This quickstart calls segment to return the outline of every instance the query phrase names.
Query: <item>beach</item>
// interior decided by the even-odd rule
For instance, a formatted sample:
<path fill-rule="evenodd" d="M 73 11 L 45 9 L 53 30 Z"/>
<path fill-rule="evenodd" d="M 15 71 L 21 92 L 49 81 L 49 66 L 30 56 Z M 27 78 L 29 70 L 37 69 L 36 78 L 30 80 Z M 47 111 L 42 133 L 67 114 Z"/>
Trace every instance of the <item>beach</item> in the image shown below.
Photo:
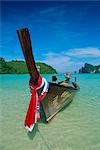
<path fill-rule="evenodd" d="M 37 123 L 32 133 L 28 133 L 24 127 L 24 120 L 27 110 L 28 105 L 30 98 L 30 93 L 28 85 L 29 75 L 10 75 L 0 75 L 0 111 L 1 109 L 0 116 L 0 143 L 0 149 L 3 150 L 100 150 L 100 74 L 77 74 L 77 82 L 80 86 L 80 90 L 76 94 L 71 104 L 63 110 L 58 113 L 49 124 L 42 122 Z M 42 76 L 46 78 L 50 82 L 52 74 L 43 74 Z M 64 80 L 63 74 L 57 74 L 59 81 Z M 74 74 L 72 78 L 74 79 Z"/>

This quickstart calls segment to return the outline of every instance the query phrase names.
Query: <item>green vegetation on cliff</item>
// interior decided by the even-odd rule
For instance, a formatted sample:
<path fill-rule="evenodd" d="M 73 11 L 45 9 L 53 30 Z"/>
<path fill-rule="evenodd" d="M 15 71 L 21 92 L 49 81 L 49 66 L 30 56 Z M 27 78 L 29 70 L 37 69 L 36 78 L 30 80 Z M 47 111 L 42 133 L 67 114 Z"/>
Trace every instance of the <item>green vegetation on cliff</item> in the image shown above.
<path fill-rule="evenodd" d="M 26 64 L 24 61 L 13 60 L 11 61 L 5 61 L 4 58 L 0 57 L 0 74 L 27 74 L 28 72 Z M 57 73 L 55 69 L 52 67 L 44 63 L 38 62 L 35 64 L 38 66 L 40 66 L 40 73 L 43 73 L 41 74 L 45 73 L 49 74 L 50 72 L 52 74 Z"/>
<path fill-rule="evenodd" d="M 83 66 L 80 70 L 79 68 L 79 73 L 100 73 L 100 65 L 96 66 L 90 65 L 92 64 L 85 63 L 84 68 Z"/>

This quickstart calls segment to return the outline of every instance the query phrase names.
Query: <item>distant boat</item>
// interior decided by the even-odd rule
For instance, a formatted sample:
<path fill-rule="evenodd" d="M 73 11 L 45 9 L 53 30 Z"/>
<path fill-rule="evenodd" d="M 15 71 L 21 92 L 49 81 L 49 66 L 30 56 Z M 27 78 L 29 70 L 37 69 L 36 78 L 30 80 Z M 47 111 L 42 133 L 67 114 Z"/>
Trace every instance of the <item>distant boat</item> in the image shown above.
<path fill-rule="evenodd" d="M 72 100 L 74 95 L 79 88 L 77 84 L 76 83 L 76 88 L 72 89 L 74 88 L 68 87 L 64 87 L 64 86 L 57 83 L 55 83 L 49 82 L 49 88 L 48 92 L 46 96 L 41 102 L 45 116 L 47 122 L 48 122 L 63 108 L 69 104 Z M 31 43 L 30 36 L 29 32 L 27 28 L 25 28 L 17 30 L 18 35 L 21 45 L 25 60 L 26 60 L 27 67 L 31 78 L 31 81 L 36 84 L 38 81 L 39 76 L 39 72 L 37 70 L 34 58 L 33 56 Z M 40 93 L 40 90 L 37 92 Z"/>

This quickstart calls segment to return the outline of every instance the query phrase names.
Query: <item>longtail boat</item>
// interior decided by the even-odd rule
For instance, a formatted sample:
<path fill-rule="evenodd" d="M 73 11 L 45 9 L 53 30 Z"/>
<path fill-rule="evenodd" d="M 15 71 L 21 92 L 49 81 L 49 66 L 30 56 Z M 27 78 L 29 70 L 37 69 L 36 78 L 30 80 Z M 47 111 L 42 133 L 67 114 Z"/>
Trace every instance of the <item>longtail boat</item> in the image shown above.
<path fill-rule="evenodd" d="M 49 88 L 47 94 L 41 102 L 46 119 L 47 122 L 49 122 L 61 109 L 67 105 L 72 101 L 73 97 L 76 92 L 78 88 L 78 86 L 77 85 L 74 89 L 70 87 L 65 87 L 62 85 L 55 83 L 49 82 Z M 39 76 L 40 76 L 38 71 L 37 70 L 34 58 L 33 56 L 31 43 L 30 36 L 29 32 L 27 28 L 25 28 L 17 30 L 18 35 L 22 49 L 27 66 L 30 76 L 30 81 L 33 85 L 37 85 L 38 83 Z"/>

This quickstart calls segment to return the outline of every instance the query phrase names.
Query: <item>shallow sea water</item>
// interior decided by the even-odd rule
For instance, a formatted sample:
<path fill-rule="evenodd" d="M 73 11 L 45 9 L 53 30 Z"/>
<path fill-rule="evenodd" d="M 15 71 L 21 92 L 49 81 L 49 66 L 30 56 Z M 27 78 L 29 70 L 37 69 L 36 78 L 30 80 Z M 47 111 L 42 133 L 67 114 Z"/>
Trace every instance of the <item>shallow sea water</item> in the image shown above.
<path fill-rule="evenodd" d="M 80 86 L 80 90 L 76 94 L 71 104 L 63 110 L 58 113 L 54 119 L 48 124 L 41 122 L 37 123 L 32 133 L 27 133 L 27 132 L 23 125 L 24 124 L 24 120 L 27 110 L 28 103 L 30 99 L 30 95 L 28 85 L 29 75 L 0 75 L 0 150 L 100 150 L 100 74 L 82 74 L 77 76 L 77 81 Z M 42 75 L 49 81 L 51 80 L 51 75 Z M 59 81 L 65 78 L 60 74 L 58 74 Z"/>

